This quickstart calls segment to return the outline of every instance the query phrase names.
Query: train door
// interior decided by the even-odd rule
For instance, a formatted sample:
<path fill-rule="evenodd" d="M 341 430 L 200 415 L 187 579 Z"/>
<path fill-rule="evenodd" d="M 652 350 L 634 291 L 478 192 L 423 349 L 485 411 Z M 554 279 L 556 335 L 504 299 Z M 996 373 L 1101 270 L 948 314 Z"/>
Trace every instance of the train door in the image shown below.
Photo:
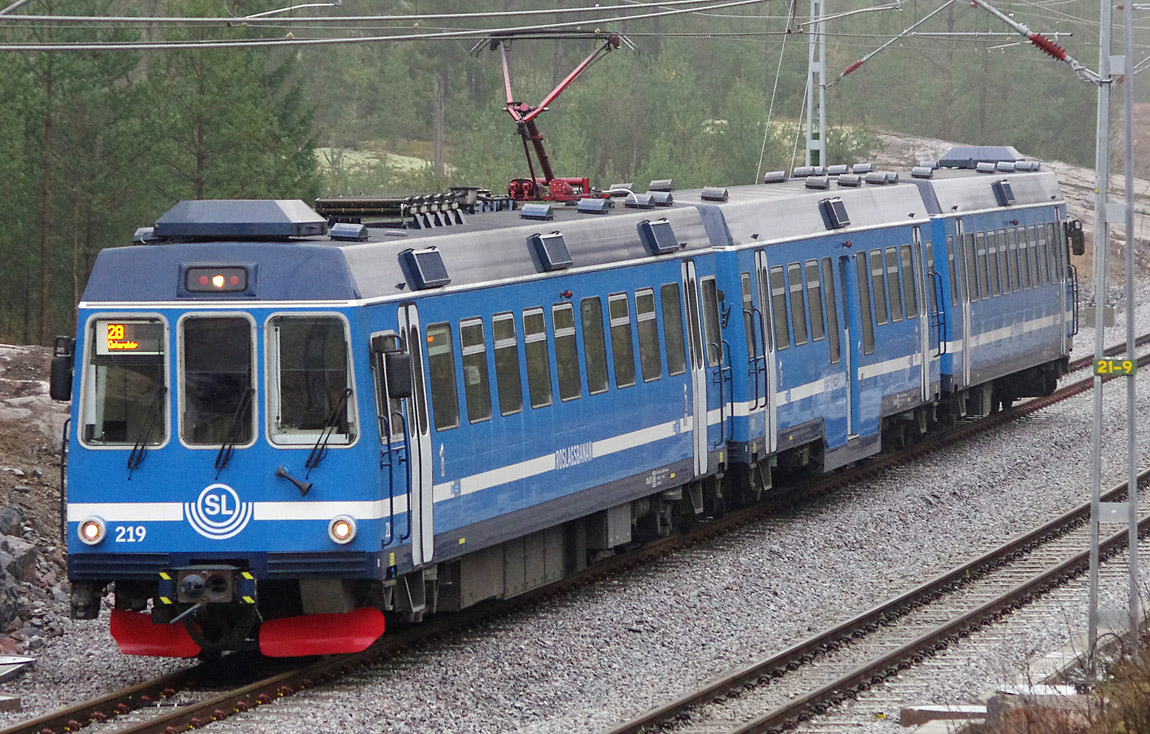
<path fill-rule="evenodd" d="M 1055 266 L 1054 270 L 1058 278 L 1056 282 L 1059 290 L 1059 312 L 1057 321 L 1060 337 L 1060 354 L 1068 354 L 1068 337 L 1066 320 L 1067 306 L 1067 286 L 1068 268 L 1066 262 L 1068 255 L 1066 236 L 1063 222 L 1059 212 L 1055 211 L 1055 225 L 1052 239 L 1048 236 L 1051 241 L 1050 246 Z"/>
<path fill-rule="evenodd" d="M 774 391 L 775 376 L 777 375 L 775 345 L 773 329 L 774 324 L 769 284 L 768 267 L 764 250 L 757 250 L 755 254 L 756 271 L 759 299 L 759 312 L 765 321 L 765 354 L 766 358 L 764 396 L 761 408 L 765 413 L 766 446 L 769 454 L 777 453 L 777 409 Z"/>
<path fill-rule="evenodd" d="M 401 336 L 392 331 L 373 333 L 371 341 L 372 365 L 374 373 L 377 415 L 380 438 L 380 458 L 379 499 L 388 499 L 388 518 L 382 545 L 387 548 L 397 539 L 396 518 L 407 509 L 407 501 L 399 502 L 398 498 L 407 492 L 405 468 L 408 461 L 408 445 L 403 400 L 400 395 L 410 394 L 410 385 L 397 384 L 406 373 L 400 366 L 388 367 L 388 357 L 394 355 L 400 356 L 403 352 Z M 397 374 L 388 374 L 392 368 Z M 389 378 L 395 388 L 389 387 Z"/>
<path fill-rule="evenodd" d="M 432 561 L 434 549 L 434 533 L 433 460 L 431 446 L 422 336 L 417 307 L 411 303 L 400 306 L 399 323 L 402 338 L 410 353 L 412 388 L 410 397 L 405 399 L 409 440 L 409 498 L 412 563 L 416 568 Z"/>
<path fill-rule="evenodd" d="M 932 354 L 930 322 L 931 308 L 926 289 L 934 284 L 927 284 L 920 227 L 916 225 L 913 229 L 913 246 L 911 250 L 911 267 L 915 297 L 917 302 L 920 339 L 921 373 L 921 400 L 925 403 L 930 401 L 933 397 L 930 392 L 932 367 L 939 357 Z"/>
<path fill-rule="evenodd" d="M 853 272 L 854 264 L 850 256 L 844 255 L 839 258 L 839 286 L 836 290 L 841 294 L 842 312 L 844 317 L 841 321 L 843 351 L 845 364 L 847 397 L 849 406 L 847 413 L 847 440 L 857 437 L 860 420 L 860 404 L 857 366 L 861 363 L 860 344 L 854 336 L 860 328 L 855 323 L 859 319 L 858 310 L 851 305 L 859 303 L 859 293 Z"/>
<path fill-rule="evenodd" d="M 971 310 L 971 289 L 975 282 L 976 275 L 975 256 L 972 243 L 965 242 L 963 222 L 957 219 L 956 224 L 955 241 L 958 252 L 955 256 L 957 262 L 958 257 L 963 257 L 963 265 L 959 270 L 965 276 L 963 281 L 960 285 L 963 329 L 962 327 L 962 357 L 963 373 L 962 384 L 969 384 L 971 364 L 971 351 L 972 345 L 970 337 L 972 331 Z"/>
<path fill-rule="evenodd" d="M 687 338 L 690 361 L 692 398 L 690 404 L 691 408 L 694 454 L 694 469 L 696 476 L 704 475 L 708 468 L 706 364 L 697 281 L 694 262 L 687 260 L 682 265 L 682 278 L 686 304 L 688 333 Z"/>

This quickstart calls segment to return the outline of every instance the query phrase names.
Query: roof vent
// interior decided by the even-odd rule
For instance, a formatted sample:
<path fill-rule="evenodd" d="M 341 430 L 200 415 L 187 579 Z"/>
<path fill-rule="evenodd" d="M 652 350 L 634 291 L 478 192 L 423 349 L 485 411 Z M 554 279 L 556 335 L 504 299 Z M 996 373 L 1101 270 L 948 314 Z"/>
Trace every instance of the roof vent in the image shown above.
<path fill-rule="evenodd" d="M 572 260 L 563 236 L 560 232 L 553 232 L 549 234 L 533 234 L 527 240 L 538 257 L 544 271 L 553 271 L 569 268 L 572 264 Z"/>
<path fill-rule="evenodd" d="M 679 249 L 679 243 L 668 220 L 664 219 L 651 221 L 645 220 L 639 223 L 637 227 L 640 238 L 651 254 L 656 255 L 665 254 Z"/>
<path fill-rule="evenodd" d="M 648 209 L 653 208 L 655 205 L 651 194 L 637 194 L 633 193 L 627 195 L 624 204 L 625 208 Z"/>
<path fill-rule="evenodd" d="M 851 172 L 855 174 L 866 174 L 874 171 L 874 164 L 867 162 L 862 163 L 855 163 L 852 167 Z"/>
<path fill-rule="evenodd" d="M 652 180 L 648 188 L 648 192 L 670 192 L 675 190 L 673 179 L 661 179 L 659 180 Z"/>
<path fill-rule="evenodd" d="M 727 188 L 715 187 L 706 187 L 701 190 L 700 198 L 705 201 L 728 201 L 729 193 Z"/>
<path fill-rule="evenodd" d="M 1040 161 L 1030 160 L 1028 161 L 1017 161 L 1015 164 L 1015 170 L 1019 172 L 1036 172 L 1040 170 L 1041 165 Z"/>
<path fill-rule="evenodd" d="M 885 185 L 888 181 L 885 173 L 880 171 L 880 172 L 871 171 L 871 172 L 866 173 L 864 181 L 868 184 L 875 185 Z"/>
<path fill-rule="evenodd" d="M 661 206 L 666 207 L 670 206 L 674 203 L 673 194 L 669 191 L 653 191 L 649 193 L 655 206 Z"/>
<path fill-rule="evenodd" d="M 911 174 L 912 178 L 921 179 L 929 179 L 933 177 L 934 168 L 928 166 L 921 165 L 911 168 Z"/>
<path fill-rule="evenodd" d="M 830 188 L 830 181 L 829 177 L 823 176 L 819 176 L 817 177 L 811 177 L 806 179 L 805 186 L 808 189 L 812 189 L 825 190 Z"/>
<path fill-rule="evenodd" d="M 549 220 L 553 219 L 553 212 L 550 204 L 531 203 L 529 204 L 524 204 L 520 211 L 520 217 L 524 219 L 537 220 Z"/>
<path fill-rule="evenodd" d="M 992 162 L 978 162 L 976 166 L 976 171 L 979 173 L 995 173 L 996 164 Z"/>
<path fill-rule="evenodd" d="M 1016 163 L 1012 161 L 999 161 L 996 165 L 996 171 L 1001 172 L 1007 173 L 1016 171 Z"/>
<path fill-rule="evenodd" d="M 838 176 L 844 174 L 849 173 L 849 166 L 842 164 L 832 165 L 827 167 L 826 171 L 827 175 L 834 176 Z"/>
<path fill-rule="evenodd" d="M 626 182 L 624 183 L 616 183 L 611 185 L 607 193 L 612 197 L 616 197 L 629 196 L 628 192 L 634 190 L 634 184 L 631 182 Z"/>
<path fill-rule="evenodd" d="M 831 229 L 840 229 L 849 226 L 850 220 L 846 210 L 844 202 L 838 197 L 820 200 L 819 205 L 821 210 L 827 223 Z"/>
<path fill-rule="evenodd" d="M 928 167 L 935 170 L 939 169 L 940 165 L 938 159 L 923 159 L 918 161 L 917 166 L 920 167 Z"/>
<path fill-rule="evenodd" d="M 402 260 L 406 263 L 414 280 L 414 289 L 423 290 L 443 286 L 449 284 L 451 280 L 443 261 L 441 252 L 433 248 L 419 250 L 406 250 L 399 254 Z"/>
<path fill-rule="evenodd" d="M 277 239 L 323 235 L 327 233 L 327 221 L 302 201 L 298 200 L 191 200 L 178 203 L 156 221 L 155 235 L 159 238 L 236 239 Z"/>
<path fill-rule="evenodd" d="M 992 187 L 999 206 L 1005 207 L 1010 206 L 1015 203 L 1015 199 L 1010 181 L 1004 179 L 993 182 Z"/>
<path fill-rule="evenodd" d="M 786 171 L 780 170 L 768 172 L 764 175 L 763 184 L 769 184 L 782 183 L 786 181 L 788 177 Z"/>
<path fill-rule="evenodd" d="M 614 202 L 607 198 L 584 198 L 579 200 L 577 208 L 580 213 L 601 214 L 606 214 L 609 209 L 613 208 Z"/>
<path fill-rule="evenodd" d="M 354 223 L 338 223 L 331 226 L 330 233 L 331 239 L 339 241 L 366 241 L 369 237 L 368 229 L 366 225 Z"/>
<path fill-rule="evenodd" d="M 899 174 L 893 171 L 885 172 L 886 182 L 889 184 L 894 184 L 898 183 L 899 179 Z"/>
<path fill-rule="evenodd" d="M 863 182 L 863 178 L 861 175 L 845 174 L 837 177 L 837 182 L 840 187 L 857 187 L 861 186 Z"/>
<path fill-rule="evenodd" d="M 796 178 L 824 175 L 824 170 L 822 166 L 801 166 L 793 169 L 792 176 Z"/>

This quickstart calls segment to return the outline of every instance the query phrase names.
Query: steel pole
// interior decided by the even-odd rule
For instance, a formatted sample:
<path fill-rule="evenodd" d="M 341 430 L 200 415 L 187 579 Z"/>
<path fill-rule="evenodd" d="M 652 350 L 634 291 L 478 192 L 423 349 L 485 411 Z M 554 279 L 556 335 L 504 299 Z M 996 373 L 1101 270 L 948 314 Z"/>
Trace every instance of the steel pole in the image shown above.
<path fill-rule="evenodd" d="M 1128 0 L 1124 7 L 1124 52 L 1123 69 L 1124 97 L 1124 131 L 1126 144 L 1124 162 L 1125 204 L 1125 238 L 1126 360 L 1135 361 L 1134 291 L 1135 245 L 1134 212 L 1134 142 L 1133 127 L 1134 105 L 1134 57 L 1133 10 Z M 1129 506 L 1129 602 L 1130 648 L 1137 654 L 1140 635 L 1138 536 L 1137 510 L 1138 498 L 1136 455 L 1137 443 L 1135 418 L 1136 382 L 1134 375 L 1128 375 L 1127 379 L 1127 422 Z"/>

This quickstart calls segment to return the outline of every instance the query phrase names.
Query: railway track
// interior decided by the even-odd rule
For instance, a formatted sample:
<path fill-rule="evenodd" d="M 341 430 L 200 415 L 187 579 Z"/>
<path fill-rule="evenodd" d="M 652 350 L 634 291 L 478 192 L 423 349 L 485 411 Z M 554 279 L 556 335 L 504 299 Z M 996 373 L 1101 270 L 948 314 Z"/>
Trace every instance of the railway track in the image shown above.
<path fill-rule="evenodd" d="M 444 615 L 423 624 L 388 634 L 364 653 L 333 657 L 277 669 L 269 676 L 257 656 L 232 655 L 216 663 L 198 665 L 11 727 L 0 734 L 53 734 L 89 728 L 94 732 L 114 722 L 114 731 L 170 734 L 204 726 L 343 676 L 425 642 L 449 636 L 493 617 L 618 573 L 684 547 L 695 545 L 738 528 L 793 502 L 832 491 L 877 472 L 979 433 L 1090 389 L 1092 376 L 1063 387 L 1048 397 L 1029 400 L 946 433 L 928 437 L 912 447 L 878 457 L 850 470 L 804 482 L 759 504 L 738 510 L 699 526 L 686 533 L 655 541 L 632 553 L 608 559 L 560 583 L 505 602 L 491 603 L 454 615 Z M 1071 372 L 1090 367 L 1092 357 L 1072 361 Z M 1139 346 L 1150 343 L 1150 333 L 1138 338 Z M 1122 345 L 1107 349 L 1108 356 L 1122 352 Z"/>

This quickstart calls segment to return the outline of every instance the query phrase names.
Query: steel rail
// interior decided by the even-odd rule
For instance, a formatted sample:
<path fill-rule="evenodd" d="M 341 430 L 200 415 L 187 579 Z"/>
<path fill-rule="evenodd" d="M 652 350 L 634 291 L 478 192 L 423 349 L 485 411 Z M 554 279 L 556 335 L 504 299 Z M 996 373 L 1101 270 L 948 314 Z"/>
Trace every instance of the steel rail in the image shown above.
<path fill-rule="evenodd" d="M 510 600 L 486 602 L 465 612 L 444 615 L 410 628 L 390 633 L 363 653 L 333 657 L 290 671 L 266 677 L 142 723 L 119 730 L 124 732 L 183 731 L 293 693 L 339 675 L 342 670 L 367 666 L 429 640 L 445 637 L 494 617 L 539 603 L 542 599 L 555 597 L 737 529 L 793 503 L 833 491 L 882 470 L 959 441 L 1085 391 L 1093 385 L 1091 378 L 1057 389 L 1050 397 L 1031 399 L 977 421 L 926 438 L 911 447 L 872 458 L 852 469 L 799 483 L 750 506 L 739 508 L 680 534 L 655 540 L 629 553 L 604 560 L 551 585 L 522 594 Z M 1 734 L 71 734 L 83 728 L 158 703 L 182 690 L 207 687 L 211 681 L 220 679 L 222 670 L 232 670 L 244 655 L 233 654 L 213 663 L 204 663 L 80 703 L 6 729 Z M 1070 372 L 1091 366 L 1093 356 L 1070 362 Z M 1150 332 L 1138 338 L 1137 345 L 1150 344 Z M 1107 353 L 1120 354 L 1123 344 L 1108 348 Z M 165 726 L 157 729 L 153 725 L 162 720 Z"/>

